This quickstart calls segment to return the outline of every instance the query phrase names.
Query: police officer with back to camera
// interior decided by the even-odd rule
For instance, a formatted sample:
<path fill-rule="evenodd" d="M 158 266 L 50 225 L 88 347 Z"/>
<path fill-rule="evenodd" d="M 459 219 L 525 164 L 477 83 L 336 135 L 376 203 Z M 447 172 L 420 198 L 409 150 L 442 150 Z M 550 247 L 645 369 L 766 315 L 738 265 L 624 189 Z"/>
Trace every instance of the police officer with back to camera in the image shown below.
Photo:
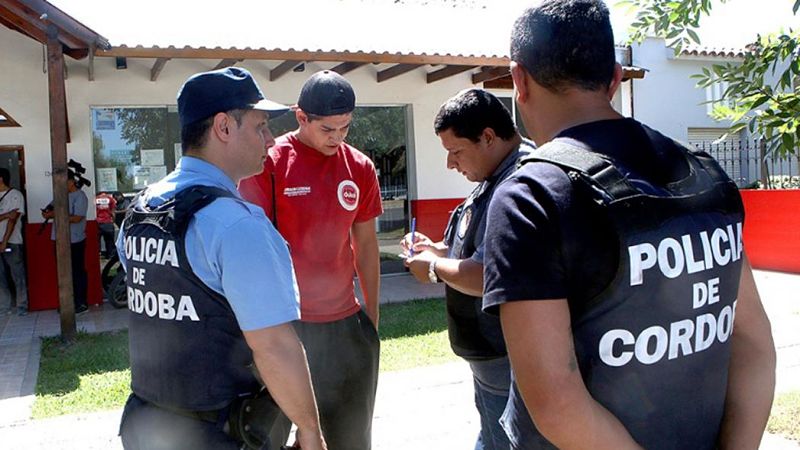
<path fill-rule="evenodd" d="M 493 193 L 499 184 L 516 170 L 518 161 L 533 150 L 533 143 L 522 138 L 517 130 L 510 113 L 497 97 L 481 89 L 468 89 L 457 94 L 442 105 L 434 121 L 434 129 L 447 153 L 447 167 L 457 171 L 470 181 L 479 183 L 466 200 L 453 211 L 446 229 L 443 241 L 434 243 L 424 234 L 416 232 L 407 234 L 400 243 L 406 254 L 406 265 L 419 282 L 446 282 L 447 319 L 450 343 L 454 352 L 469 362 L 473 375 L 475 404 L 481 420 L 481 428 L 475 448 L 479 450 L 508 449 L 508 440 L 499 422 L 507 402 L 511 378 L 509 362 L 499 320 L 496 316 L 482 312 L 484 238 L 486 227 L 486 213 Z"/>
<path fill-rule="evenodd" d="M 495 193 L 490 206 L 486 240 L 484 308 L 499 312 L 515 380 L 503 422 L 514 449 L 552 448 L 675 449 L 757 448 L 769 415 L 774 388 L 775 353 L 769 325 L 742 244 L 743 206 L 736 186 L 709 155 L 689 149 L 638 122 L 619 115 L 609 103 L 623 75 L 616 61 L 608 10 L 602 0 L 548 0 L 526 11 L 516 22 L 511 37 L 511 70 L 522 119 L 539 147 Z"/>
<path fill-rule="evenodd" d="M 242 200 L 237 191 L 239 179 L 261 172 L 268 147 L 274 143 L 267 120 L 288 110 L 283 106 L 266 100 L 249 72 L 238 67 L 196 74 L 187 80 L 178 95 L 183 157 L 174 171 L 136 196 L 124 222 L 116 247 L 126 268 L 128 303 L 131 315 L 129 328 L 132 392 L 124 411 L 119 432 L 125 449 L 238 449 L 245 443 L 249 449 L 263 444 L 240 432 L 251 427 L 246 420 L 253 404 L 260 387 L 257 376 L 262 378 L 275 401 L 298 427 L 298 443 L 305 449 L 325 449 L 304 351 L 290 323 L 300 317 L 296 283 L 287 246 L 259 208 Z M 268 438 L 261 448 L 268 448 Z"/>

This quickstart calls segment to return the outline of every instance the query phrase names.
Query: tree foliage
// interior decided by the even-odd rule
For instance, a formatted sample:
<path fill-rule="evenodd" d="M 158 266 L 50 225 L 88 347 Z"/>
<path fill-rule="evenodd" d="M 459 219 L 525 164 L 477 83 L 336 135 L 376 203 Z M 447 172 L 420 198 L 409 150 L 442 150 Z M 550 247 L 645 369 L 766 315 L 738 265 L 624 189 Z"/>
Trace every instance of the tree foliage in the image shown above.
<path fill-rule="evenodd" d="M 165 144 L 166 108 L 121 108 L 116 110 L 117 118 L 121 126 L 121 138 L 136 148 L 140 149 L 163 148 Z"/>
<path fill-rule="evenodd" d="M 372 154 L 379 155 L 389 152 L 398 147 L 405 145 L 406 136 L 405 109 L 401 107 L 357 107 L 353 115 L 346 142 L 362 151 Z M 293 113 L 288 113 L 270 121 L 270 129 L 275 136 L 279 136 L 287 132 L 297 129 L 298 124 Z"/>
<path fill-rule="evenodd" d="M 799 31 L 787 30 L 764 36 L 757 36 L 746 49 L 743 61 L 715 64 L 694 76 L 698 81 L 698 87 L 706 87 L 720 82 L 727 86 L 722 95 L 715 103 L 712 115 L 716 120 L 730 120 L 732 124 L 731 132 L 737 132 L 747 128 L 753 138 L 764 141 L 769 154 L 781 155 L 799 154 L 800 136 L 800 37 Z M 622 0 L 617 5 L 627 5 L 636 11 L 636 16 L 631 27 L 630 40 L 639 42 L 649 35 L 661 36 L 677 53 L 688 44 L 701 42 L 697 32 L 702 17 L 712 14 L 712 0 Z M 800 0 L 787 0 L 787 12 L 792 3 L 792 14 L 796 15 L 800 5 Z"/>

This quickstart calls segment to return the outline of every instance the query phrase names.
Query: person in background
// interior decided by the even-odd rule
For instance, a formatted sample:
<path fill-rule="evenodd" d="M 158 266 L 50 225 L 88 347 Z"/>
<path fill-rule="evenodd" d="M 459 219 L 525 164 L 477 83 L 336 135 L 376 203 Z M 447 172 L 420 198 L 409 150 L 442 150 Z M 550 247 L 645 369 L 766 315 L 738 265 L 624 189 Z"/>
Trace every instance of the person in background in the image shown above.
<path fill-rule="evenodd" d="M 481 89 L 468 89 L 451 98 L 442 105 L 434 121 L 434 129 L 447 153 L 447 167 L 457 171 L 470 181 L 479 183 L 465 201 L 454 210 L 446 229 L 443 241 L 434 243 L 422 233 L 407 234 L 400 243 L 405 252 L 407 266 L 418 281 L 425 283 L 443 281 L 446 285 L 447 314 L 450 343 L 454 352 L 469 362 L 473 375 L 475 404 L 481 418 L 481 428 L 475 448 L 479 450 L 508 450 L 509 441 L 499 422 L 507 402 L 511 379 L 510 368 L 499 319 L 482 311 L 484 237 L 486 228 L 486 214 L 492 195 L 499 184 L 514 171 L 520 158 L 529 154 L 534 145 L 520 136 L 508 110 L 494 95 Z"/>
<path fill-rule="evenodd" d="M 104 191 L 97 194 L 95 199 L 96 213 L 96 220 L 98 224 L 99 237 L 104 247 L 102 255 L 106 259 L 110 258 L 115 254 L 114 239 L 115 229 L 114 220 L 117 206 L 116 199 L 108 192 Z"/>
<path fill-rule="evenodd" d="M 484 276 L 484 309 L 499 314 L 515 380 L 503 421 L 513 449 L 563 448 L 610 449 L 758 449 L 770 412 L 775 384 L 775 351 L 770 328 L 743 246 L 744 209 L 737 187 L 710 155 L 687 147 L 614 110 L 610 102 L 621 81 L 623 71 L 615 59 L 614 40 L 607 7 L 602 0 L 547 0 L 523 13 L 513 26 L 511 42 L 511 70 L 519 112 L 538 147 L 494 194 L 489 211 Z"/>
<path fill-rule="evenodd" d="M 68 214 L 71 255 L 71 262 L 74 304 L 76 316 L 88 311 L 87 295 L 88 283 L 88 277 L 85 265 L 86 231 L 86 217 L 88 209 L 88 199 L 85 193 L 81 190 L 82 186 L 78 175 L 70 170 L 68 174 L 67 184 L 68 190 Z M 42 211 L 42 217 L 46 219 L 53 219 L 55 215 L 53 209 L 47 208 Z M 56 228 L 54 223 L 51 232 L 51 240 L 55 241 Z"/>
<path fill-rule="evenodd" d="M 0 307 L 0 315 L 11 313 L 11 292 L 8 282 L 9 275 L 14 284 L 17 313 L 20 317 L 28 314 L 28 303 L 22 231 L 22 217 L 25 213 L 25 200 L 23 194 L 10 186 L 10 171 L 5 168 L 0 168 Z"/>
<path fill-rule="evenodd" d="M 126 212 L 131 202 L 131 200 L 127 197 L 120 191 L 114 191 L 112 194 L 116 202 L 116 207 L 114 219 L 114 222 L 117 227 L 120 228 Z"/>
<path fill-rule="evenodd" d="M 371 427 L 378 376 L 379 340 L 378 335 L 380 267 L 375 220 L 382 212 L 379 184 L 373 163 L 362 153 L 345 142 L 355 107 L 355 94 L 349 82 L 339 74 L 325 70 L 312 75 L 302 87 L 295 113 L 300 129 L 279 137 L 269 152 L 262 174 L 243 180 L 239 187 L 244 198 L 262 207 L 289 244 L 300 290 L 301 320 L 294 325 L 307 351 L 324 433 L 331 449 L 364 450 L 371 448 Z M 357 274 L 364 297 L 364 310 L 355 296 L 353 278 Z"/>

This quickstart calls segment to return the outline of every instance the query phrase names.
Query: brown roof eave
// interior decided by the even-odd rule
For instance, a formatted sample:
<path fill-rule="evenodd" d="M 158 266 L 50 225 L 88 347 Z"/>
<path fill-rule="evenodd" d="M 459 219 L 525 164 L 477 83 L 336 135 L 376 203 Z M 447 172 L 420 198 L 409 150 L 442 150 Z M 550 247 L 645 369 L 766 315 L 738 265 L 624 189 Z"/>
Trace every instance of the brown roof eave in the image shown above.
<path fill-rule="evenodd" d="M 195 59 L 279 60 L 347 62 L 410 64 L 481 66 L 507 66 L 509 62 L 509 57 L 492 56 L 421 54 L 380 53 L 372 52 L 345 52 L 284 49 L 257 49 L 215 48 L 137 47 L 115 46 L 108 49 L 98 49 L 95 56 L 102 57 Z"/>
<path fill-rule="evenodd" d="M 58 37 L 64 48 L 64 53 L 76 59 L 86 58 L 91 47 L 104 48 L 110 47 L 107 40 L 95 32 L 51 4 L 43 0 L 4 0 L 0 5 L 0 16 L 2 23 L 12 29 L 16 30 L 37 41 L 45 44 L 47 40 L 47 29 L 49 25 L 54 26 L 58 32 Z"/>

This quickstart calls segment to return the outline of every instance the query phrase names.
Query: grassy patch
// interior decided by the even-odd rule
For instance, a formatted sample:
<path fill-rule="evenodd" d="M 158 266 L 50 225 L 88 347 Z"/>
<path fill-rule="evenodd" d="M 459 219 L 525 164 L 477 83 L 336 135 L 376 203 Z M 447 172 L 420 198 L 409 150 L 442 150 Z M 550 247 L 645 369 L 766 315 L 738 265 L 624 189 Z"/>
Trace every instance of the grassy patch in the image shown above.
<path fill-rule="evenodd" d="M 390 305 L 381 308 L 381 322 L 380 326 L 381 344 L 381 352 L 380 367 L 381 371 L 391 371 L 441 363 L 457 359 L 450 349 L 447 333 L 447 324 L 445 314 L 445 302 L 441 299 L 434 300 L 418 300 L 406 303 Z"/>
<path fill-rule="evenodd" d="M 42 345 L 42 355 L 32 414 L 34 419 L 66 414 L 95 411 L 121 407 L 129 394 L 130 376 L 128 353 L 128 335 L 126 331 L 96 334 L 79 333 L 75 343 L 64 345 L 59 338 L 44 338 Z"/>
<path fill-rule="evenodd" d="M 123 407 L 129 393 L 130 379 L 127 330 L 109 333 L 91 334 L 79 333 L 75 343 L 66 346 L 57 338 L 47 338 L 43 340 L 40 368 L 32 414 L 35 419 L 67 414 L 82 413 Z M 447 335 L 444 300 L 420 300 L 402 304 L 388 305 L 382 308 L 381 321 L 381 371 L 390 371 L 440 363 L 456 359 L 449 346 Z"/>
<path fill-rule="evenodd" d="M 800 391 L 794 391 L 778 395 L 775 399 L 772 409 L 771 415 L 766 429 L 771 433 L 780 435 L 793 440 L 800 441 Z"/>

